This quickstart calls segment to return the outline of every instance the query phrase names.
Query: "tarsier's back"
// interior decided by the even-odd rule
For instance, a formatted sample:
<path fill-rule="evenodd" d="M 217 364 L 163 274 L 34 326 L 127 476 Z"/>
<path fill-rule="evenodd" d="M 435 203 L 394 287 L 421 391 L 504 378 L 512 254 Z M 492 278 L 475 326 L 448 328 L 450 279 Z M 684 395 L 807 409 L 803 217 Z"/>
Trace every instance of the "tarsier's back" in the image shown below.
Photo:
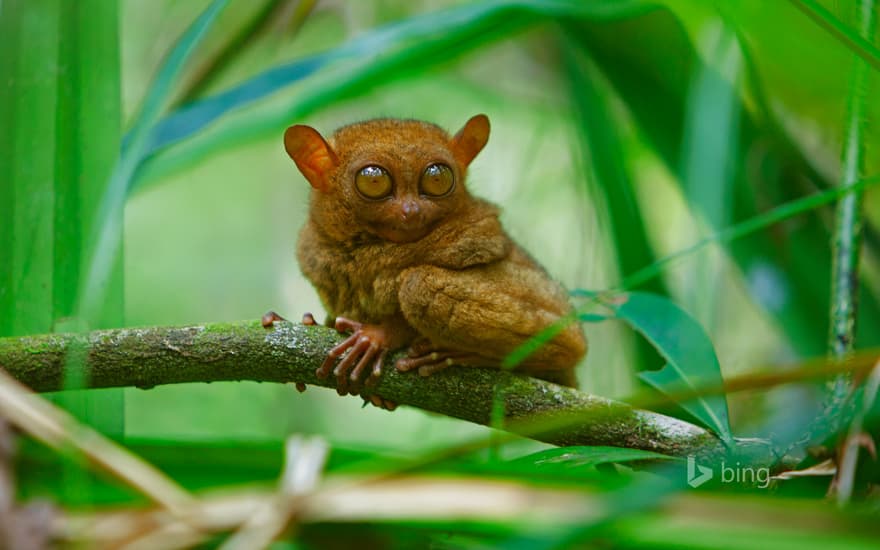
<path fill-rule="evenodd" d="M 568 385 L 575 385 L 574 368 L 586 352 L 586 342 L 578 322 L 568 319 L 573 312 L 564 289 L 503 232 L 495 206 L 470 195 L 465 186 L 466 168 L 487 142 L 489 131 L 488 118 L 478 114 L 453 137 L 433 124 L 410 120 L 378 119 L 342 127 L 328 141 L 309 126 L 292 126 L 285 134 L 285 148 L 312 186 L 309 218 L 300 235 L 297 254 L 302 270 L 316 288 L 331 318 L 336 318 L 337 329 L 355 332 L 341 349 L 334 351 L 319 371 L 319 375 L 335 374 L 342 391 L 356 393 L 364 377 L 379 377 L 386 351 L 408 347 L 408 356 L 397 361 L 396 368 L 429 375 L 453 364 L 497 368 L 516 348 L 554 324 L 565 327 L 552 339 L 518 364 L 517 369 L 537 377 Z"/>

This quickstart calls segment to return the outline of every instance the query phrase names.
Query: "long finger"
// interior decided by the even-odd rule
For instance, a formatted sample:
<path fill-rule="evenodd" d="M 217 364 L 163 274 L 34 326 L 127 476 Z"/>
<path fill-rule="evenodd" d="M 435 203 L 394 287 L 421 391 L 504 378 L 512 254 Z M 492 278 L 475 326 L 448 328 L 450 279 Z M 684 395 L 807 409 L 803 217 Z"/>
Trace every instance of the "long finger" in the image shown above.
<path fill-rule="evenodd" d="M 370 346 L 370 341 L 368 337 L 360 336 L 355 345 L 350 349 L 348 353 L 339 363 L 332 373 L 336 376 L 337 384 L 337 392 L 341 395 L 346 395 L 348 388 L 347 375 L 357 359 L 359 359 Z"/>
<path fill-rule="evenodd" d="M 361 382 L 361 377 L 363 372 L 370 363 L 380 352 L 380 348 L 376 344 L 371 344 L 349 375 L 349 379 L 352 385 L 352 393 L 359 393 Z"/>
<path fill-rule="evenodd" d="M 441 371 L 454 364 L 454 360 L 451 358 L 447 358 L 442 362 L 421 366 L 418 370 L 419 375 L 426 377 L 431 375 L 437 372 Z"/>
<path fill-rule="evenodd" d="M 398 359 L 394 366 L 401 372 L 406 372 L 418 368 L 439 363 L 447 363 L 449 359 L 454 359 L 463 356 L 464 352 L 451 352 L 453 351 L 439 352 L 436 351 L 419 357 L 406 357 Z"/>
<path fill-rule="evenodd" d="M 383 349 L 379 355 L 376 359 L 373 365 L 371 374 L 366 381 L 366 386 L 373 386 L 378 381 L 381 376 L 384 360 L 386 356 L 388 351 L 387 349 Z"/>
<path fill-rule="evenodd" d="M 320 379 L 325 379 L 329 374 L 333 367 L 336 358 L 343 354 L 348 349 L 356 343 L 358 336 L 354 334 L 345 339 L 345 340 L 328 351 L 327 355 L 322 364 L 316 371 L 316 376 Z"/>
<path fill-rule="evenodd" d="M 361 329 L 363 325 L 360 323 L 347 318 L 341 317 L 336 317 L 334 324 L 335 329 L 339 332 L 355 332 Z"/>

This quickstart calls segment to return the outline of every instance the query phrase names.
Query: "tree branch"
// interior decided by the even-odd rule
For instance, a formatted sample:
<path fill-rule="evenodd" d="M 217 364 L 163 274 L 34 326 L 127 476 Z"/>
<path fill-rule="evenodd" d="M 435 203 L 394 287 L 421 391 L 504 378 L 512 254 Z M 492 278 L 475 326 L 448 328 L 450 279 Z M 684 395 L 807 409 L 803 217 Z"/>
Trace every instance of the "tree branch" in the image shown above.
<path fill-rule="evenodd" d="M 295 382 L 335 388 L 335 378 L 318 379 L 314 373 L 329 349 L 341 340 L 333 329 L 282 322 L 267 330 L 257 321 L 180 327 L 131 328 L 97 331 L 87 335 L 55 334 L 0 339 L 0 366 L 21 382 L 40 392 L 62 390 L 65 361 L 69 375 L 82 375 L 88 388 L 136 386 L 142 388 L 175 383 L 245 380 L 286 383 Z M 387 368 L 381 380 L 369 391 L 394 402 L 489 426 L 495 395 L 503 396 L 504 429 L 555 445 L 602 445 L 635 448 L 677 456 L 695 455 L 711 461 L 726 455 L 728 451 L 712 433 L 687 422 L 525 376 L 492 369 L 452 367 L 427 378 Z M 758 442 L 742 443 L 737 450 L 766 465 L 774 461 L 768 444 Z"/>

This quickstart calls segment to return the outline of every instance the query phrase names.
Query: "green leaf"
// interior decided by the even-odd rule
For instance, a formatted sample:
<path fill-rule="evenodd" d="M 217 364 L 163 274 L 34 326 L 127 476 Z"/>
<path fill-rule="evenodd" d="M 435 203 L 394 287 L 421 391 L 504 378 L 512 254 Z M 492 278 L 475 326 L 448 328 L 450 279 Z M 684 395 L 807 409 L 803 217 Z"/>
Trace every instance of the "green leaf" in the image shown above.
<path fill-rule="evenodd" d="M 686 389 L 695 390 L 705 387 L 720 387 L 723 382 L 719 363 L 711 341 L 705 331 L 688 313 L 666 298 L 648 293 L 632 292 L 617 295 L 602 302 L 614 310 L 618 318 L 624 320 L 651 342 L 668 363 L 661 370 L 641 373 L 640 377 L 660 391 L 669 394 Z M 681 404 L 684 409 L 712 429 L 727 442 L 732 441 L 726 397 L 721 395 L 699 397 Z"/>
<path fill-rule="evenodd" d="M 31 2 L 16 0 L 2 4 L 0 21 L 0 115 L 0 209 L 0 335 L 17 335 L 67 330 L 75 310 L 88 237 L 94 229 L 97 207 L 105 184 L 118 154 L 121 128 L 118 2 L 109 0 L 55 1 Z M 124 412 L 122 389 L 103 392 L 71 395 L 56 400 L 78 416 L 106 433 L 122 435 Z M 123 313 L 122 261 L 121 257 L 107 266 L 106 288 L 94 316 L 95 327 L 120 326 Z"/>
<path fill-rule="evenodd" d="M 583 19 L 600 21 L 630 17 L 660 7 L 657 3 L 647 0 L 519 0 L 488 0 L 431 12 L 381 27 L 332 50 L 287 66 L 270 70 L 220 95 L 210 98 L 174 115 L 155 137 L 151 150 L 173 143 L 181 142 L 154 155 L 139 175 L 139 184 L 188 165 L 215 151 L 282 128 L 290 122 L 352 95 L 365 93 L 377 86 L 451 60 L 465 53 L 550 20 Z M 296 95 L 284 102 L 275 102 L 257 110 L 242 109 L 271 93 L 298 80 L 318 67 L 324 68 L 305 81 Z M 226 113 L 216 124 L 207 125 Z"/>
<path fill-rule="evenodd" d="M 614 102 L 619 100 L 587 50 L 579 46 L 570 34 L 574 28 L 570 26 L 569 35 L 565 41 L 566 67 L 571 85 L 571 95 L 575 108 L 583 158 L 581 165 L 590 169 L 595 177 L 586 175 L 582 178 L 589 186 L 589 191 L 601 205 L 603 233 L 608 234 L 614 249 L 618 273 L 630 273 L 656 260 L 632 184 L 634 178 L 629 169 L 633 161 L 626 156 L 630 150 L 626 143 L 623 129 L 625 125 L 615 113 Z M 646 343 L 638 341 L 634 373 L 658 364 L 657 354 Z M 645 281 L 644 290 L 660 294 L 669 294 L 661 278 Z"/>
<path fill-rule="evenodd" d="M 582 313 L 578 315 L 578 319 L 583 322 L 596 323 L 605 321 L 611 318 L 610 316 L 600 314 L 592 313 Z"/>
<path fill-rule="evenodd" d="M 151 131 L 148 145 L 143 153 L 148 156 L 185 139 L 206 127 L 228 112 L 260 100 L 282 88 L 309 76 L 331 62 L 344 57 L 345 51 L 334 50 L 304 58 L 288 64 L 272 68 L 238 85 L 209 97 L 183 106 L 163 118 Z"/>
<path fill-rule="evenodd" d="M 544 450 L 515 459 L 513 463 L 524 463 L 532 465 L 538 468 L 587 468 L 603 464 L 653 460 L 672 460 L 674 457 L 643 450 L 618 447 L 596 446 L 571 446 Z"/>
<path fill-rule="evenodd" d="M 738 44 L 735 36 L 728 28 L 719 25 L 713 28 L 712 65 L 700 65 L 694 72 L 689 92 L 681 156 L 682 160 L 681 181 L 688 200 L 702 216 L 702 221 L 713 230 L 728 225 L 731 217 L 734 164 L 737 155 L 740 107 L 736 86 L 740 70 L 740 58 Z"/>
<path fill-rule="evenodd" d="M 123 157 L 131 155 L 131 149 L 141 152 L 138 146 L 142 146 L 153 127 L 161 115 L 180 77 L 182 71 L 187 61 L 229 0 L 214 0 L 205 10 L 190 26 L 178 40 L 164 62 L 146 94 L 139 114 L 132 126 L 131 130 L 127 137 L 127 146 L 123 152 Z"/>
<path fill-rule="evenodd" d="M 13 336 L 51 331 L 54 323 L 53 299 L 54 259 L 52 244 L 55 238 L 55 173 L 56 105 L 58 92 L 57 69 L 62 62 L 59 51 L 61 3 L 57 2 L 32 2 L 18 0 L 3 3 L 0 11 L 0 150 L 0 271 L 0 335 Z"/>
<path fill-rule="evenodd" d="M 79 318 L 87 323 L 93 320 L 101 303 L 112 266 L 117 261 L 122 239 L 122 214 L 127 194 L 132 180 L 148 150 L 150 131 L 158 120 L 172 93 L 187 60 L 229 0 L 214 0 L 179 39 L 163 64 L 146 94 L 142 107 L 133 124 L 127 140 L 102 197 L 88 255 L 88 261 L 79 296 Z"/>
<path fill-rule="evenodd" d="M 623 288 L 632 288 L 644 281 L 659 276 L 664 268 L 688 257 L 714 243 L 729 244 L 787 220 L 836 201 L 850 192 L 859 192 L 880 183 L 880 175 L 852 181 L 843 187 L 837 187 L 790 201 L 736 224 L 727 227 L 705 237 L 696 243 L 662 258 L 625 278 L 621 286 Z M 570 292 L 572 296 L 593 298 L 599 293 L 581 289 L 576 289 Z"/>
<path fill-rule="evenodd" d="M 839 133 L 839 120 L 831 116 L 842 102 L 849 51 L 785 2 L 715 2 L 717 8 L 737 32 L 748 77 L 738 95 L 752 98 L 757 109 L 743 108 L 736 157 L 731 164 L 735 170 L 732 220 L 745 224 L 777 204 L 805 196 L 804 180 L 826 187 L 822 174 L 816 171 L 816 149 L 807 149 L 796 132 L 790 134 L 791 122 L 805 119 L 815 120 L 830 137 Z M 681 25 L 703 18 L 710 3 L 676 3 L 671 14 L 660 10 L 642 18 L 655 20 L 653 25 L 644 26 L 625 21 L 603 24 L 579 24 L 577 40 L 590 50 L 591 56 L 616 90 L 644 138 L 672 173 L 684 165 L 681 157 L 687 94 L 694 73 L 703 63 Z M 736 241 L 729 249 L 757 303 L 771 313 L 793 347 L 802 357 L 822 354 L 827 335 L 829 238 L 821 213 L 815 213 L 775 231 Z M 880 307 L 869 291 L 860 295 L 859 340 L 864 346 L 876 345 L 880 332 Z M 762 152 L 760 169 L 756 171 L 753 154 L 759 148 Z M 627 277 L 627 282 L 644 282 L 644 268 L 634 277 Z M 791 121 L 780 115 L 780 110 L 793 112 Z M 804 36 L 795 43 L 783 37 Z M 809 88 L 797 83 L 810 82 Z"/>
<path fill-rule="evenodd" d="M 854 53 L 876 70 L 880 70 L 880 50 L 871 41 L 860 35 L 854 30 L 840 21 L 828 10 L 815 0 L 790 0 L 792 4 L 800 10 Z"/>

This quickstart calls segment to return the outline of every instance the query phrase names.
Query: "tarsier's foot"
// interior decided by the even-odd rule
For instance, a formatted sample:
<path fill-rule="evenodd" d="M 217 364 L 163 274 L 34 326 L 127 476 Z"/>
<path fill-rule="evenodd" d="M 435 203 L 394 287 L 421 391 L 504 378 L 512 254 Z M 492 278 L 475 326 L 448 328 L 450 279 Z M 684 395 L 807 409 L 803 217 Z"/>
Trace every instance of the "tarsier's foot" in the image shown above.
<path fill-rule="evenodd" d="M 349 337 L 329 351 L 325 360 L 315 373 L 318 378 L 324 379 L 332 372 L 337 380 L 337 392 L 341 395 L 351 394 L 356 395 L 360 392 L 361 384 L 372 385 L 379 379 L 391 336 L 383 326 L 364 324 L 337 316 L 334 329 L 342 333 L 351 333 Z M 336 359 L 343 356 L 334 369 Z"/>
<path fill-rule="evenodd" d="M 434 351 L 427 354 L 414 357 L 406 357 L 398 359 L 394 366 L 401 372 L 406 372 L 417 369 L 421 376 L 429 376 L 446 368 L 455 364 L 455 359 L 463 354 L 460 352 L 438 351 Z"/>
<path fill-rule="evenodd" d="M 271 328 L 276 321 L 286 321 L 286 319 L 282 317 L 273 311 L 269 311 L 262 316 L 261 321 L 263 328 Z"/>
<path fill-rule="evenodd" d="M 455 364 L 469 364 L 476 358 L 472 353 L 439 348 L 434 346 L 428 340 L 422 339 L 415 342 L 410 348 L 406 357 L 396 360 L 395 367 L 402 372 L 406 372 L 417 369 L 421 376 L 429 376 Z"/>
<path fill-rule="evenodd" d="M 398 404 L 390 400 L 385 399 L 375 394 L 368 397 L 363 397 L 365 406 L 368 403 L 379 408 L 384 409 L 389 411 L 393 411 L 397 408 Z"/>

